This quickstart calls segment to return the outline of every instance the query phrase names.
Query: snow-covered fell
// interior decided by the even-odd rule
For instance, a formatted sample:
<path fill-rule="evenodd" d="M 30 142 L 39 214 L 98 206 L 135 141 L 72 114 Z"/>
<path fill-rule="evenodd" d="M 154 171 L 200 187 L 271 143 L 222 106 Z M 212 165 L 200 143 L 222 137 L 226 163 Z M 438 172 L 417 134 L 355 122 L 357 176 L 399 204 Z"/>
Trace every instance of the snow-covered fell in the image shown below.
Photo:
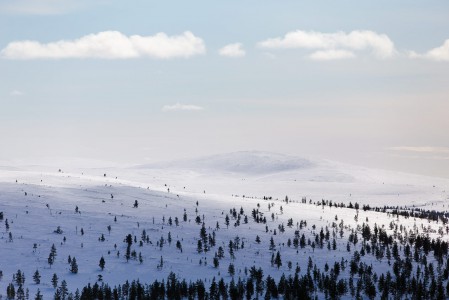
<path fill-rule="evenodd" d="M 139 279 L 142 283 L 165 279 L 172 272 L 188 281 L 202 279 L 209 285 L 212 278 L 223 278 L 227 281 L 248 278 L 244 270 L 256 265 L 277 280 L 284 274 L 294 276 L 297 265 L 305 273 L 310 256 L 319 268 L 344 260 L 350 261 L 355 249 L 360 250 L 360 243 L 347 250 L 348 236 L 363 224 L 382 227 L 390 234 L 394 234 L 396 225 L 401 225 L 408 230 L 425 232 L 433 238 L 440 237 L 447 242 L 447 236 L 438 234 L 443 224 L 424 219 L 397 217 L 381 212 L 319 205 L 323 199 L 339 203 L 378 206 L 419 206 L 425 209 L 446 210 L 449 180 L 356 167 L 324 160 L 312 160 L 258 152 L 244 152 L 209 157 L 176 163 L 163 163 L 150 166 L 77 168 L 76 166 L 55 168 L 42 166 L 5 166 L 0 169 L 0 212 L 4 213 L 0 225 L 0 270 L 4 273 L 0 283 L 0 295 L 5 295 L 6 288 L 19 269 L 27 276 L 25 286 L 33 296 L 39 288 L 45 299 L 51 298 L 55 291 L 51 284 L 51 277 L 56 273 L 60 281 L 65 280 L 70 291 L 98 281 L 101 274 L 103 282 L 112 286 Z M 287 245 L 298 231 L 313 242 L 322 227 L 332 230 L 342 222 L 342 235 L 335 236 L 336 250 L 314 248 L 309 244 L 302 248 Z M 216 235 L 216 244 L 206 251 L 198 252 L 199 234 L 203 223 L 208 234 Z M 385 258 L 379 260 L 368 255 L 361 260 L 372 265 L 375 272 L 381 273 L 390 268 Z M 134 239 L 131 249 L 136 252 L 136 258 L 125 259 L 126 247 L 125 238 L 129 233 Z M 235 251 L 235 258 L 229 256 L 229 241 L 237 240 L 245 246 Z M 78 260 L 79 272 L 72 275 L 68 261 L 69 256 Z M 216 268 L 213 264 L 214 256 L 220 246 L 226 252 Z M 49 251 L 54 243 L 58 252 L 53 266 L 48 264 Z M 269 262 L 276 251 L 281 253 L 283 265 L 278 267 Z M 42 277 L 40 285 L 33 283 L 32 276 L 37 269 Z M 255 222 L 252 210 L 258 210 L 258 219 L 266 218 L 266 223 Z M 228 275 L 229 264 L 235 265 L 235 276 Z M 104 270 L 99 267 L 99 260 L 103 256 L 106 262 Z M 275 243 L 275 250 L 268 248 L 271 236 Z M 300 221 L 306 221 L 307 225 L 299 230 Z M 232 216 L 232 209 L 237 210 L 238 219 Z M 225 220 L 227 215 L 231 218 L 228 227 Z M 348 273 L 343 273 L 341 278 L 348 280 Z M 182 252 L 176 245 L 178 240 L 182 246 Z M 143 241 L 143 230 L 149 238 Z M 158 267 L 162 256 L 164 267 Z M 286 232 L 279 232 L 281 224 Z M 59 226 L 62 232 L 54 233 Z M 287 226 L 291 218 L 293 226 Z M 258 235 L 261 241 L 255 242 Z"/>

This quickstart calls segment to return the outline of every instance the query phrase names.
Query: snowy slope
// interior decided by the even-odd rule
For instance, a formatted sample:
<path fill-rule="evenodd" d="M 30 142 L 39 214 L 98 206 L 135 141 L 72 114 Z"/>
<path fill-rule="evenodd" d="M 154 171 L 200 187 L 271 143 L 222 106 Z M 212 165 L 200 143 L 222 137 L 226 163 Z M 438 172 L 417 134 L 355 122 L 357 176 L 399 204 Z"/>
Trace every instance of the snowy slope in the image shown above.
<path fill-rule="evenodd" d="M 277 279 L 283 274 L 294 274 L 296 263 L 304 270 L 310 255 L 318 266 L 350 258 L 346 246 L 349 232 L 363 222 L 388 228 L 392 221 L 408 228 L 429 227 L 429 233 L 436 238 L 440 224 L 426 220 L 398 218 L 371 211 L 359 211 L 358 222 L 354 218 L 356 213 L 354 209 L 326 207 L 299 203 L 303 196 L 316 202 L 325 199 L 337 201 L 367 203 L 371 205 L 424 205 L 445 210 L 447 180 L 361 168 L 325 161 L 313 161 L 263 153 L 238 153 L 184 162 L 179 169 L 173 164 L 162 164 L 155 166 L 68 169 L 48 171 L 52 168 L 35 166 L 31 172 L 22 166 L 5 167 L 0 170 L 0 211 L 5 215 L 0 224 L 0 270 L 4 273 L 0 285 L 0 295 L 5 295 L 6 287 L 12 280 L 14 274 L 19 269 L 26 273 L 26 286 L 33 296 L 38 289 L 49 299 L 54 292 L 50 279 L 55 272 L 61 280 L 66 280 L 71 291 L 96 281 L 100 273 L 109 285 L 121 284 L 127 280 L 139 279 L 146 282 L 166 278 L 171 271 L 188 280 L 202 279 L 209 283 L 212 277 L 231 279 L 227 272 L 229 263 L 235 265 L 236 277 L 245 277 L 245 269 L 254 266 L 260 267 Z M 299 221 L 304 220 L 309 224 L 302 232 L 311 238 L 323 227 L 332 225 L 337 215 L 345 223 L 345 236 L 337 238 L 338 250 L 330 252 L 326 249 L 313 249 L 309 246 L 298 250 L 287 246 L 287 241 L 293 237 Z M 216 246 L 206 253 L 197 253 L 197 246 L 201 225 L 194 222 L 198 215 L 209 233 L 216 232 Z M 277 251 L 281 251 L 284 264 L 279 269 L 271 265 L 268 243 L 280 224 L 286 225 L 291 217 L 295 225 L 274 236 Z M 128 263 L 123 256 L 126 250 L 124 239 L 127 233 L 137 237 L 132 249 L 141 254 L 144 262 L 132 259 Z M 239 226 L 234 226 L 236 220 L 231 217 L 229 229 L 225 224 L 225 218 L 232 208 L 242 209 L 249 219 L 247 224 L 241 221 Z M 238 237 L 246 246 L 237 251 L 235 259 L 229 258 L 228 243 Z M 212 266 L 213 257 L 219 246 L 224 247 L 225 255 L 217 269 Z M 256 223 L 252 220 L 251 211 L 258 208 L 267 219 L 267 224 Z M 70 274 L 67 261 L 69 255 L 78 260 L 79 274 Z M 56 262 L 50 267 L 47 260 L 52 243 L 58 248 Z M 388 268 L 386 262 L 367 258 L 374 268 L 380 272 Z M 138 244 L 143 229 L 148 234 L 150 243 Z M 33 283 L 32 276 L 37 269 L 42 277 L 40 285 Z M 104 272 L 99 268 L 98 263 L 102 255 L 106 261 Z M 162 255 L 164 262 L 162 270 L 157 268 Z M 61 235 L 53 232 L 58 226 L 64 231 Z M 182 245 L 182 253 L 175 246 L 178 239 Z M 275 196 L 271 201 L 263 200 L 262 196 Z M 162 248 L 157 245 L 162 236 L 165 241 Z M 287 194 L 291 202 L 287 204 L 282 201 Z M 293 262 L 293 270 L 288 268 L 287 261 Z M 138 208 L 132 207 L 136 199 L 139 203 Z M 179 219 L 179 227 L 174 224 L 175 217 Z M 172 238 L 171 244 L 167 242 L 169 232 Z M 256 236 L 261 238 L 261 244 L 255 242 Z M 5 218 L 9 223 L 9 230 L 5 225 Z M 98 241 L 102 234 L 106 241 Z M 188 221 L 183 221 L 184 210 Z M 77 206 L 81 213 L 74 213 Z M 170 216 L 173 224 L 168 224 Z M 220 229 L 215 229 L 218 221 Z"/>

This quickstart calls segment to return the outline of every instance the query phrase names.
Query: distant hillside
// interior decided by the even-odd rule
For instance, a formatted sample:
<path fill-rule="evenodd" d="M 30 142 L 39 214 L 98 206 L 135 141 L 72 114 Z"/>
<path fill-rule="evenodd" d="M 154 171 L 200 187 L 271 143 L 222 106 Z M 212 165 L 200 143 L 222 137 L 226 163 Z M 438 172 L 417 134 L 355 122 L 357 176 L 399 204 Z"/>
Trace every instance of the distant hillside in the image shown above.
<path fill-rule="evenodd" d="M 306 159 L 269 152 L 249 151 L 238 152 L 214 155 L 188 160 L 180 160 L 168 162 L 143 165 L 138 168 L 172 168 L 196 170 L 233 173 L 239 173 L 251 175 L 260 175 L 309 168 L 315 165 L 314 163 Z"/>

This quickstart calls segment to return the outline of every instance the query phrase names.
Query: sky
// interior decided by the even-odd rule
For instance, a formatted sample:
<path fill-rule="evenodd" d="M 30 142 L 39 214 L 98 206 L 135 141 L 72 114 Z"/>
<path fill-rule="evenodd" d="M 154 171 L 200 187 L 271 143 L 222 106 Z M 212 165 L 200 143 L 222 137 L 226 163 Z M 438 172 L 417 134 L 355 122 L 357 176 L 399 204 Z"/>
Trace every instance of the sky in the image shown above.
<path fill-rule="evenodd" d="M 271 151 L 306 157 L 326 158 L 360 165 L 449 178 L 449 2 L 432 0 L 425 2 L 412 0 L 380 1 L 343 0 L 339 1 L 265 1 L 255 0 L 199 1 L 32 0 L 0 0 L 0 161 L 36 161 L 55 157 L 97 159 L 126 163 L 142 163 L 245 150 Z"/>

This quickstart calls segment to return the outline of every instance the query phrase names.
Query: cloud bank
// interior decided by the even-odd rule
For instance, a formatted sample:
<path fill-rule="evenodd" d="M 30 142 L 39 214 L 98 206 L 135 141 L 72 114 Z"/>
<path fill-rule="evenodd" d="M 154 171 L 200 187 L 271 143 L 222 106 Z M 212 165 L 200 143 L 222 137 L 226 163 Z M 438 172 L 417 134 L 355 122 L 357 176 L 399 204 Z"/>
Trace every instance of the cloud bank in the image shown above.
<path fill-rule="evenodd" d="M 243 45 L 240 43 L 232 43 L 234 44 L 229 44 L 225 46 L 219 50 L 219 55 L 232 58 L 236 58 L 245 56 L 246 54 L 245 50 L 243 49 Z"/>
<path fill-rule="evenodd" d="M 358 30 L 347 33 L 341 31 L 333 33 L 326 33 L 311 31 L 306 31 L 298 30 L 289 32 L 282 37 L 271 38 L 258 43 L 257 47 L 268 49 L 304 49 L 317 50 L 309 56 L 311 59 L 320 60 L 325 60 L 350 58 L 355 56 L 354 51 L 361 51 L 366 50 L 370 51 L 378 58 L 384 59 L 394 56 L 396 52 L 394 44 L 388 36 L 384 34 L 379 34 L 372 31 L 362 31 Z"/>
<path fill-rule="evenodd" d="M 90 34 L 74 40 L 63 40 L 47 43 L 43 43 L 28 40 L 11 42 L 5 48 L 0 51 L 0 56 L 7 59 L 29 60 L 30 59 L 58 59 L 81 58 L 116 59 L 127 59 L 143 57 L 148 57 L 156 59 L 188 58 L 197 55 L 203 54 L 207 51 L 203 40 L 189 31 L 187 31 L 180 35 L 170 36 L 164 33 L 158 33 L 152 36 L 145 36 L 135 35 L 127 36 L 117 31 L 106 31 L 95 34 Z"/>
<path fill-rule="evenodd" d="M 162 107 L 162 111 L 166 112 L 173 111 L 199 111 L 204 109 L 203 107 L 195 105 L 187 104 L 182 104 L 178 102 L 179 103 L 177 103 L 173 105 L 166 105 Z"/>
<path fill-rule="evenodd" d="M 448 39 L 446 40 L 445 40 L 442 46 L 434 48 L 430 50 L 424 54 L 419 54 L 413 51 L 409 53 L 409 57 L 414 58 L 421 58 L 428 59 L 436 61 L 444 61 L 449 62 L 449 39 Z"/>

